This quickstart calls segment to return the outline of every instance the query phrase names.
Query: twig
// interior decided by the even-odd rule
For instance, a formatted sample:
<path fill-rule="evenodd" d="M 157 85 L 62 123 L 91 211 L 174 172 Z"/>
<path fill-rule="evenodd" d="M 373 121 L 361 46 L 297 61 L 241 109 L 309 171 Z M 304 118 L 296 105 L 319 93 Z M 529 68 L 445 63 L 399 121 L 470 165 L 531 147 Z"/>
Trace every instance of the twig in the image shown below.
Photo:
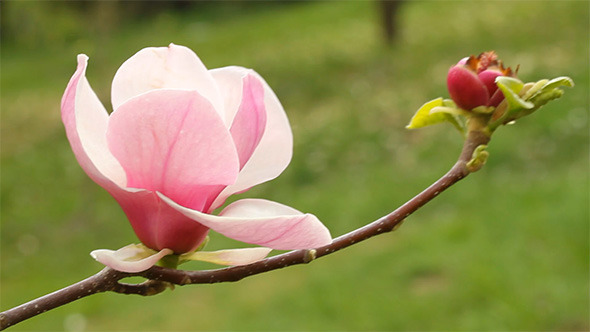
<path fill-rule="evenodd" d="M 298 264 L 308 263 L 315 259 L 325 256 L 377 235 L 394 230 L 399 226 L 404 219 L 445 190 L 465 177 L 474 170 L 467 167 L 467 163 L 472 159 L 474 152 L 478 146 L 487 144 L 491 136 L 477 127 L 469 131 L 459 158 L 455 164 L 447 173 L 425 190 L 411 199 L 393 212 L 367 225 L 334 239 L 331 244 L 314 249 L 296 250 L 275 256 L 247 265 L 211 270 L 192 271 L 180 270 L 154 266 L 145 271 L 137 273 L 125 273 L 113 270 L 107 267 L 95 275 L 72 285 L 29 302 L 0 313 L 0 329 L 4 329 L 49 310 L 93 294 L 109 291 L 126 294 L 133 294 L 146 296 L 158 294 L 173 285 L 180 285 L 239 281 L 246 277 Z M 149 279 L 141 284 L 129 284 L 118 282 L 122 279 L 131 276 L 139 276 Z"/>

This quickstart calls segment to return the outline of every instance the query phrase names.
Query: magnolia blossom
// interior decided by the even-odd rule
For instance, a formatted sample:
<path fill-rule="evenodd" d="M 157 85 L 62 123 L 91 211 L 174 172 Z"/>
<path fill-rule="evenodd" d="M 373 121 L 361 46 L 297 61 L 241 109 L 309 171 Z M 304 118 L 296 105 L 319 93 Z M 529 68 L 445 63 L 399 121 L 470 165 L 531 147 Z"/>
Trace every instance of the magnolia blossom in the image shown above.
<path fill-rule="evenodd" d="M 501 62 L 497 60 L 496 54 L 492 51 L 481 53 L 478 57 L 472 56 L 460 60 L 457 64 L 450 68 L 447 78 L 447 85 L 450 96 L 455 103 L 461 108 L 465 110 L 469 110 L 481 106 L 491 106 L 496 107 L 504 99 L 504 95 L 495 82 L 496 78 L 500 76 L 513 76 L 511 68 L 504 68 Z"/>
<path fill-rule="evenodd" d="M 204 241 L 210 229 L 237 240 L 266 247 L 211 253 L 193 256 L 230 265 L 246 264 L 265 257 L 271 249 L 300 249 L 318 247 L 332 242 L 329 231 L 314 215 L 302 213 L 285 205 L 262 199 L 243 199 L 230 204 L 217 215 L 210 214 L 222 205 L 229 196 L 276 177 L 287 167 L 292 155 L 292 134 L 287 117 L 279 101 L 267 83 L 253 70 L 235 66 L 207 70 L 196 54 L 186 47 L 172 44 L 168 47 L 145 48 L 123 63 L 113 79 L 111 95 L 113 111 L 110 116 L 91 88 L 85 76 L 88 58 L 85 54 L 78 55 L 78 66 L 66 89 L 62 101 L 62 118 L 70 144 L 79 163 L 89 177 L 109 192 L 121 206 L 141 242 L 150 250 L 146 251 L 137 246 L 125 247 L 118 251 L 98 250 L 92 254 L 99 261 L 120 271 L 135 272 L 147 269 L 165 255 L 191 253 Z"/>

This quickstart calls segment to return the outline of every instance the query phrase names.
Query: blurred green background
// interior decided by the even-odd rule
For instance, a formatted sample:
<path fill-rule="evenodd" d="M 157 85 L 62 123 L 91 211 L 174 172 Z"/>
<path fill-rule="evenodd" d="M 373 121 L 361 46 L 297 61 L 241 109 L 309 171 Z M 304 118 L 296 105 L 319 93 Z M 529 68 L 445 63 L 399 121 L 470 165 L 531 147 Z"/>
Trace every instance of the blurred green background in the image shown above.
<path fill-rule="evenodd" d="M 1 96 L 1 307 L 2 311 L 87 277 L 102 268 L 87 253 L 98 248 L 116 249 L 137 240 L 114 199 L 87 177 L 74 159 L 58 113 L 61 96 L 75 68 L 76 53 L 85 53 L 91 57 L 87 77 L 98 95 L 110 110 L 110 82 L 119 65 L 144 46 L 166 46 L 171 42 L 192 48 L 210 69 L 233 64 L 254 68 L 269 82 L 285 107 L 294 129 L 295 149 L 292 164 L 279 178 L 238 197 L 260 197 L 275 200 L 317 215 L 336 237 L 386 214 L 433 182 L 453 164 L 461 147 L 461 137 L 447 125 L 414 131 L 403 129 L 416 109 L 427 100 L 446 95 L 446 70 L 461 57 L 494 49 L 509 67 L 521 64 L 519 75 L 525 82 L 568 74 L 577 84 L 560 99 L 512 126 L 499 129 L 491 143 L 489 164 L 411 216 L 397 232 L 380 236 L 304 266 L 296 266 L 226 284 L 185 286 L 150 298 L 101 293 L 54 310 L 13 327 L 14 331 L 36 330 L 141 331 L 227 330 L 242 331 L 275 330 L 589 330 L 589 166 L 588 150 L 589 66 L 589 1 L 407 1 L 399 8 L 396 39 L 390 46 L 384 42 L 378 4 L 372 1 L 328 2 L 209 2 L 187 3 L 2 1 Z M 238 245 L 213 234 L 209 250 Z"/>

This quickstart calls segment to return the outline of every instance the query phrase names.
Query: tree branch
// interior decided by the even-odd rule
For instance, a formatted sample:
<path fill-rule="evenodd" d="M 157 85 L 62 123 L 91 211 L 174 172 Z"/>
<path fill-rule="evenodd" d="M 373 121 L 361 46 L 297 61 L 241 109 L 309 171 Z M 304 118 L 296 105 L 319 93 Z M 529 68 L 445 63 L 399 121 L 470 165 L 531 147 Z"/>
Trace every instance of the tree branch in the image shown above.
<path fill-rule="evenodd" d="M 109 291 L 126 294 L 134 294 L 146 296 L 157 294 L 174 285 L 180 285 L 239 281 L 246 277 L 298 264 L 308 263 L 315 259 L 325 256 L 377 235 L 395 230 L 402 223 L 404 219 L 445 190 L 477 169 L 468 168 L 467 164 L 473 157 L 474 152 L 479 145 L 487 145 L 491 135 L 480 128 L 484 128 L 475 118 L 471 124 L 461 153 L 458 160 L 448 172 L 429 187 L 389 214 L 371 223 L 337 238 L 330 244 L 316 249 L 296 250 L 275 256 L 247 265 L 230 267 L 212 270 L 190 271 L 173 269 L 155 266 L 145 271 L 137 273 L 123 273 L 107 267 L 95 275 L 62 289 L 0 313 L 0 329 L 4 329 L 49 310 L 93 294 Z M 130 276 L 140 276 L 149 280 L 139 284 L 129 284 L 118 282 L 122 279 Z"/>

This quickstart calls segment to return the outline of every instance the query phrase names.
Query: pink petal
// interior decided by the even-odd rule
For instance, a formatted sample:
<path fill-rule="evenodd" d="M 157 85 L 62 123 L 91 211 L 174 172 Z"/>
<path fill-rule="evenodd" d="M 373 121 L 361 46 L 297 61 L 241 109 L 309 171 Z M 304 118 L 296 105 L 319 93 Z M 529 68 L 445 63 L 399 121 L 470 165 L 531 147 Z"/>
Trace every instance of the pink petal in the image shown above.
<path fill-rule="evenodd" d="M 111 115 L 107 135 L 109 148 L 126 171 L 129 187 L 162 192 L 177 203 L 194 209 L 205 210 L 212 200 L 219 192 L 221 186 L 233 183 L 237 176 L 239 164 L 233 140 L 221 119 L 208 101 L 195 91 L 169 90 L 155 90 L 132 99 L 120 106 L 118 110 Z"/>
<path fill-rule="evenodd" d="M 108 149 L 106 138 L 106 132 L 108 120 L 108 114 L 96 95 L 91 88 L 85 76 L 88 58 L 85 54 L 80 54 L 77 59 L 79 66 L 68 84 L 61 103 L 61 113 L 67 136 L 77 160 L 86 173 L 98 184 L 105 188 L 109 187 L 124 186 L 126 181 L 125 174 L 121 166 Z"/>
<path fill-rule="evenodd" d="M 123 272 L 134 273 L 144 271 L 156 264 L 162 257 L 174 253 L 169 249 L 163 249 L 157 253 L 151 254 L 152 252 L 136 245 L 129 245 L 116 251 L 104 249 L 95 250 L 90 253 L 93 258 L 99 262 L 115 270 Z"/>
<path fill-rule="evenodd" d="M 180 259 L 187 260 L 203 261 L 216 264 L 232 266 L 245 265 L 264 259 L 269 253 L 273 249 L 261 247 L 251 248 L 233 249 L 214 251 L 210 252 L 206 251 L 198 251 L 193 253 L 182 255 Z"/>
<path fill-rule="evenodd" d="M 242 99 L 244 77 L 249 76 L 258 79 L 264 89 L 264 107 L 266 111 L 266 126 L 260 141 L 247 162 L 241 170 L 235 183 L 226 187 L 212 205 L 212 209 L 216 208 L 223 204 L 226 198 L 235 193 L 244 191 L 257 184 L 273 179 L 282 173 L 289 163 L 292 157 L 293 141 L 291 128 L 283 107 L 269 85 L 254 71 L 240 67 L 225 67 L 210 71 L 221 90 L 225 103 L 226 124 L 231 124 L 236 116 Z"/>
<path fill-rule="evenodd" d="M 487 105 L 489 94 L 484 84 L 482 83 L 477 75 L 468 69 L 462 66 L 454 66 L 448 71 L 447 81 L 447 85 L 449 93 L 453 101 L 461 108 L 466 110 L 470 110 L 478 106 Z"/>
<path fill-rule="evenodd" d="M 253 75 L 248 75 L 243 80 L 243 84 L 242 101 L 238 111 L 231 125 L 230 132 L 234 141 L 238 154 L 240 162 L 240 168 L 242 168 L 250 158 L 260 141 L 264 132 L 266 123 L 266 112 L 263 101 L 264 95 L 263 85 Z"/>
<path fill-rule="evenodd" d="M 143 243 L 154 249 L 170 248 L 179 253 L 187 252 L 195 249 L 202 241 L 207 234 L 208 229 L 186 217 L 165 204 L 152 192 L 125 189 L 127 182 L 125 172 L 108 148 L 106 137 L 108 115 L 89 85 L 84 76 L 87 64 L 88 57 L 84 55 L 78 55 L 78 67 L 66 89 L 62 102 L 62 117 L 70 144 L 78 161 L 86 173 L 98 184 L 107 190 L 119 203 L 127 215 L 136 234 Z"/>
<path fill-rule="evenodd" d="M 505 98 L 503 93 L 501 89 L 497 89 L 490 99 L 487 106 L 492 106 L 497 107 L 504 99 Z"/>
<path fill-rule="evenodd" d="M 113 195 L 121 206 L 141 242 L 151 249 L 158 250 L 165 248 L 171 249 L 176 253 L 181 254 L 195 250 L 202 242 L 208 234 L 208 228 L 194 221 L 180 213 L 162 201 L 158 195 L 154 192 L 141 190 L 142 191 L 132 192 L 114 193 Z"/>
<path fill-rule="evenodd" d="M 331 243 L 331 237 L 327 228 L 313 214 L 304 214 L 290 207 L 275 202 L 259 199 L 245 199 L 237 201 L 229 205 L 217 216 L 207 214 L 180 206 L 160 193 L 162 200 L 186 216 L 226 236 L 236 240 L 281 250 L 314 248 Z"/>
<path fill-rule="evenodd" d="M 498 76 L 503 76 L 502 72 L 498 71 L 499 70 L 487 69 L 489 70 L 485 70 L 478 74 L 478 76 L 481 81 L 486 87 L 489 93 L 489 96 L 492 96 L 498 90 L 498 86 L 496 85 L 495 80 Z"/>
<path fill-rule="evenodd" d="M 172 89 L 195 90 L 211 102 L 215 109 L 221 112 L 223 105 L 217 86 L 204 65 L 195 53 L 187 47 L 170 44 L 169 47 L 152 47 L 143 49 L 123 63 L 117 72 L 113 80 L 111 93 L 113 106 L 115 111 L 126 101 L 140 94 L 156 89 Z"/>

